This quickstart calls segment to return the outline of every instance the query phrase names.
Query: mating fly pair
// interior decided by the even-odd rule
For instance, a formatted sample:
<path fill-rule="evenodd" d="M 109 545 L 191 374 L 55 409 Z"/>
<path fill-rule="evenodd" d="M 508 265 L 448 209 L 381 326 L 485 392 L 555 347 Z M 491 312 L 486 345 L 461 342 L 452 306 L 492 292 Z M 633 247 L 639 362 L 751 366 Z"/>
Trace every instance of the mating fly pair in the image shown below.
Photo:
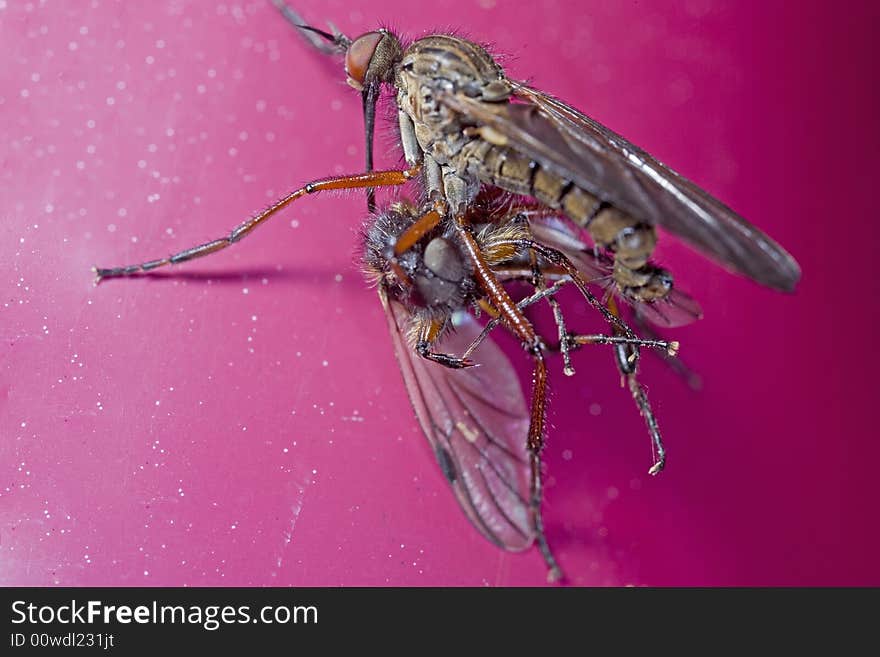
<path fill-rule="evenodd" d="M 588 283 L 606 279 L 613 293 L 659 324 L 674 325 L 700 316 L 696 303 L 673 287 L 671 274 L 649 261 L 656 241 L 655 225 L 667 229 L 723 264 L 770 287 L 791 291 L 800 275 L 797 264 L 785 250 L 717 200 L 608 129 L 547 94 L 508 78 L 482 46 L 451 35 L 429 35 L 405 45 L 387 29 L 368 33 L 356 39 L 308 26 L 280 0 L 274 0 L 287 18 L 324 52 L 342 54 L 349 84 L 361 92 L 365 119 L 367 172 L 309 182 L 222 237 L 168 257 L 124 267 L 96 270 L 98 278 L 128 276 L 208 255 L 236 243 L 284 207 L 303 196 L 327 190 L 367 188 L 369 209 L 376 208 L 372 189 L 420 181 L 423 197 L 420 206 L 401 201 L 373 215 L 366 229 L 364 262 L 379 290 L 404 378 L 420 424 L 467 517 L 489 540 L 508 550 L 523 550 L 536 541 L 554 578 L 561 572 L 547 545 L 541 522 L 541 450 L 544 442 L 547 374 L 544 343 L 524 313 L 524 307 L 546 298 L 554 311 L 567 372 L 571 371 L 569 352 L 580 344 L 601 343 L 613 345 L 619 366 L 652 434 L 658 457 L 650 472 L 657 473 L 665 461 L 658 428 L 635 375 L 640 345 L 675 352 L 675 343 L 640 340 L 619 316 L 612 296 L 603 303 L 589 290 Z M 394 92 L 406 169 L 372 171 L 372 146 L 376 103 L 385 87 Z M 578 336 L 568 332 L 554 295 L 560 286 L 572 284 L 611 326 L 611 335 Z M 528 409 L 509 362 L 486 336 L 500 322 L 517 338 L 534 362 L 531 403 Z M 508 280 L 528 280 L 536 293 L 517 304 L 504 286 Z M 494 317 L 482 331 L 467 311 L 479 305 Z M 581 242 L 576 229 L 585 229 L 594 246 Z"/>

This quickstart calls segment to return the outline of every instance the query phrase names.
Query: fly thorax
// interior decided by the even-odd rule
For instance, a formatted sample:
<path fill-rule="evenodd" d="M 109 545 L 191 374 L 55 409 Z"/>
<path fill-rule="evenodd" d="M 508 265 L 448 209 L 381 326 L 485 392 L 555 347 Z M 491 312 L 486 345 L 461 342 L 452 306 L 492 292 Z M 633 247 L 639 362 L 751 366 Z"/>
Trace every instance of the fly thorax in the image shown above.
<path fill-rule="evenodd" d="M 439 164 L 446 164 L 462 147 L 467 142 L 462 133 L 464 128 L 459 116 L 438 100 L 438 93 L 445 93 L 444 88 L 453 89 L 447 81 L 440 80 L 430 84 L 419 84 L 415 81 L 407 86 L 408 90 L 399 92 L 398 101 L 401 108 L 412 120 L 417 140 L 422 150 L 431 155 Z"/>
<path fill-rule="evenodd" d="M 422 253 L 422 265 L 414 275 L 414 283 L 425 306 L 430 307 L 445 307 L 453 309 L 461 306 L 473 286 L 470 268 L 465 263 L 462 253 L 452 241 L 443 237 L 436 237 L 429 242 Z"/>
<path fill-rule="evenodd" d="M 511 96 L 511 89 L 501 69 L 488 53 L 478 44 L 449 35 L 431 35 L 415 41 L 405 52 L 397 69 L 398 105 L 412 118 L 420 144 L 424 151 L 433 155 L 439 162 L 457 153 L 465 141 L 461 133 L 467 122 L 467 117 L 458 116 L 442 102 L 443 95 L 460 94 L 490 102 L 504 101 Z"/>
<path fill-rule="evenodd" d="M 414 224 L 422 214 L 415 206 L 407 202 L 399 202 L 372 218 L 365 227 L 364 267 L 369 279 L 384 287 L 392 297 L 404 304 L 410 311 L 427 310 L 430 315 L 441 317 L 463 307 L 474 298 L 477 288 L 470 263 L 454 235 L 446 235 L 438 228 L 398 254 L 397 247 L 401 238 Z"/>

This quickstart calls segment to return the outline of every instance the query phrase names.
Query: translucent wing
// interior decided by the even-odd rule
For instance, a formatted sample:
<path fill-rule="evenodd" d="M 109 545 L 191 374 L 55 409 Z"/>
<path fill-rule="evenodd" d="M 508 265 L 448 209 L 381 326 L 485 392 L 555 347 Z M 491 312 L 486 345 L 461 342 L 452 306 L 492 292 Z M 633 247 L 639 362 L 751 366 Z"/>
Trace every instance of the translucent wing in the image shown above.
<path fill-rule="evenodd" d="M 525 400 L 516 374 L 507 358 L 490 339 L 485 339 L 472 358 L 479 366 L 461 370 L 453 370 L 421 358 L 407 343 L 406 334 L 410 316 L 406 309 L 380 288 L 380 294 L 386 313 L 394 347 L 410 399 L 422 429 L 432 447 L 441 469 L 469 520 L 490 541 L 505 549 L 515 551 L 526 549 L 532 544 L 536 534 L 529 511 L 529 467 L 526 446 L 529 418 Z M 480 327 L 470 315 L 462 313 L 462 322 L 439 342 L 438 348 L 446 353 L 461 353 L 480 332 Z"/>
<path fill-rule="evenodd" d="M 674 287 L 665 298 L 651 302 L 641 302 L 619 295 L 631 305 L 636 313 L 656 326 L 670 328 L 678 327 L 689 324 L 702 317 L 701 305 L 689 295 Z"/>
<path fill-rule="evenodd" d="M 543 166 L 640 220 L 661 226 L 689 242 L 721 263 L 771 287 L 791 292 L 800 276 L 799 265 L 781 246 L 715 198 L 609 129 L 562 102 L 524 84 L 512 82 L 517 103 L 490 103 L 458 94 L 443 93 L 440 100 L 457 112 L 467 116 L 477 124 L 489 126 L 513 147 L 537 161 Z"/>
<path fill-rule="evenodd" d="M 664 299 L 651 302 L 643 302 L 620 293 L 612 280 L 613 262 L 609 256 L 592 248 L 580 240 L 567 222 L 553 216 L 536 216 L 529 218 L 530 229 L 534 238 L 541 243 L 563 252 L 587 280 L 614 289 L 618 297 L 630 305 L 645 319 L 658 326 L 670 328 L 688 324 L 700 318 L 702 314 L 699 304 L 687 294 L 674 287 Z"/>

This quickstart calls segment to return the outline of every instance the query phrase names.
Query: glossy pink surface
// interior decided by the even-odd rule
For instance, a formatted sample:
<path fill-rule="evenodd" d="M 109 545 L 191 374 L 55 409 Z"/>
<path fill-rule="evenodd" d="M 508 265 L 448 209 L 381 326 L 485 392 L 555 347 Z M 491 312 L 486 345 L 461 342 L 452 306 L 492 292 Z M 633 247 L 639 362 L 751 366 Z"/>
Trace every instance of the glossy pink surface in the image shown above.
<path fill-rule="evenodd" d="M 538 553 L 503 554 L 472 530 L 450 494 L 410 409 L 375 292 L 367 289 L 355 263 L 364 204 L 361 194 L 303 199 L 234 249 L 160 276 L 93 286 L 89 268 L 147 260 L 221 235 L 249 214 L 310 178 L 362 169 L 363 151 L 359 96 L 344 85 L 340 66 L 310 51 L 268 3 L 0 1 L 0 34 L 5 62 L 0 71 L 0 338 L 0 585 L 540 585 L 546 573 Z M 809 3 L 667 2 L 566 2 L 506 3 L 499 0 L 358 3 L 303 1 L 300 8 L 315 23 L 330 19 L 352 36 L 384 22 L 411 36 L 454 26 L 508 54 L 507 70 L 577 105 L 710 190 L 788 247 L 805 270 L 797 295 L 783 296 L 724 272 L 665 235 L 659 255 L 704 307 L 705 320 L 676 332 L 685 361 L 702 374 L 706 387 L 694 393 L 656 359 L 645 358 L 643 372 L 670 450 L 669 470 L 656 479 L 647 475 L 652 453 L 641 421 L 619 382 L 609 352 L 599 347 L 576 354 L 577 377 L 567 379 L 553 360 L 546 502 L 547 533 L 572 583 L 585 585 L 880 584 L 875 403 L 877 294 L 876 253 L 877 54 L 869 34 L 880 18 L 870 4 Z M 586 323 L 590 314 L 568 296 L 569 324 Z M 397 162 L 390 137 L 379 148 L 380 164 Z M 523 381 L 528 382 L 527 360 L 507 341 Z"/>

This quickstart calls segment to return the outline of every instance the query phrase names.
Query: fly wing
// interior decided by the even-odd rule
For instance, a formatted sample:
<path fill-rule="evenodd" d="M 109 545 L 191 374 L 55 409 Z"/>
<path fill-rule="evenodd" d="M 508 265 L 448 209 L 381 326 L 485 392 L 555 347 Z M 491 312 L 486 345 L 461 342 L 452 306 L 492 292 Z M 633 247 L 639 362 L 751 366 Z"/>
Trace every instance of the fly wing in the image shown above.
<path fill-rule="evenodd" d="M 689 295 L 674 287 L 665 298 L 651 302 L 641 302 L 629 299 L 625 299 L 633 308 L 635 312 L 656 326 L 667 328 L 674 328 L 686 325 L 702 318 L 702 310 L 698 302 Z"/>
<path fill-rule="evenodd" d="M 617 290 L 612 278 L 613 262 L 609 256 L 592 248 L 579 239 L 571 229 L 568 223 L 552 216 L 529 217 L 530 232 L 537 241 L 563 252 L 588 282 L 596 283 Z M 674 286 L 665 298 L 651 302 L 643 302 L 629 297 L 618 292 L 617 296 L 625 301 L 646 319 L 657 326 L 672 328 L 688 324 L 702 317 L 702 312 L 698 303 L 691 296 Z"/>
<path fill-rule="evenodd" d="M 457 112 L 467 116 L 477 124 L 489 126 L 518 150 L 539 162 L 543 166 L 638 219 L 661 226 L 689 242 L 721 263 L 763 284 L 781 290 L 792 291 L 800 276 L 799 265 L 781 246 L 711 195 L 609 129 L 555 98 L 520 83 L 512 82 L 518 103 L 489 103 L 458 94 L 443 94 L 440 100 Z"/>
<path fill-rule="evenodd" d="M 536 534 L 529 507 L 530 472 L 526 443 L 529 421 L 526 403 L 515 372 L 508 359 L 488 337 L 474 353 L 473 359 L 479 366 L 461 370 L 453 370 L 421 358 L 407 343 L 406 333 L 410 315 L 403 306 L 393 299 L 380 287 L 380 294 L 387 316 L 395 352 L 409 396 L 422 429 L 429 441 L 443 473 L 468 519 L 491 542 L 505 549 L 515 551 L 526 549 L 532 544 Z M 480 327 L 471 315 L 462 312 L 462 321 L 437 346 L 446 353 L 462 353 L 480 333 Z"/>

